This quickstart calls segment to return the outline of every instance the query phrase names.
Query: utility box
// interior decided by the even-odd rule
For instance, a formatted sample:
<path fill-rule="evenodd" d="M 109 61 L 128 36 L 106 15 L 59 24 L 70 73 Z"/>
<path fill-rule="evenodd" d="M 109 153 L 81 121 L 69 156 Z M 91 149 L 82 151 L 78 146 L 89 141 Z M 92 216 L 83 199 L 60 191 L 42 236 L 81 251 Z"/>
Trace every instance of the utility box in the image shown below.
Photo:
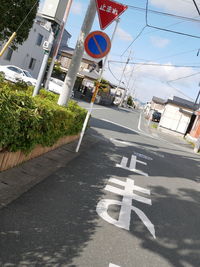
<path fill-rule="evenodd" d="M 68 1 L 69 0 L 45 0 L 42 10 L 40 11 L 40 15 L 45 18 L 51 21 L 53 21 L 61 25 L 65 12 Z"/>

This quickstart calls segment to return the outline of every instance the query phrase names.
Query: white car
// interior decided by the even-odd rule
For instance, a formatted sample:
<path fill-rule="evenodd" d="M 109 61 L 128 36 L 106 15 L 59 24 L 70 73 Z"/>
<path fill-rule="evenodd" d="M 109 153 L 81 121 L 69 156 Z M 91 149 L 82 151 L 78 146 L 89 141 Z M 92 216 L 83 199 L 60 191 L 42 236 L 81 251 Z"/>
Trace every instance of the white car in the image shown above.
<path fill-rule="evenodd" d="M 62 80 L 55 78 L 51 77 L 49 83 L 48 87 L 48 91 L 50 91 L 57 94 L 60 94 L 62 90 L 64 83 Z M 74 92 L 71 93 L 71 98 L 75 97 L 74 96 Z"/>
<path fill-rule="evenodd" d="M 57 94 L 60 94 L 61 91 L 64 83 L 62 80 L 54 78 L 51 77 L 49 82 L 48 89 L 48 90 Z"/>
<path fill-rule="evenodd" d="M 6 80 L 8 80 L 14 82 L 14 83 L 20 80 L 25 82 L 29 85 L 31 85 L 35 86 L 37 81 L 37 80 L 33 78 L 29 72 L 18 67 L 11 65 L 8 65 L 4 66 L 0 66 L 0 73 L 1 71 L 4 75 Z"/>

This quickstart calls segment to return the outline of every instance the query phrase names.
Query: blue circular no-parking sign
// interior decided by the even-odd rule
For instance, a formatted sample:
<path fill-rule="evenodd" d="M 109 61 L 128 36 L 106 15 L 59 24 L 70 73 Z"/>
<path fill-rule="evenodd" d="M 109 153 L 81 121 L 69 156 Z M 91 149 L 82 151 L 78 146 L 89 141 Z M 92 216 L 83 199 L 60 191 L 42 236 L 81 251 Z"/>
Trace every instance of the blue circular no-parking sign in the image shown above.
<path fill-rule="evenodd" d="M 110 39 L 106 33 L 99 31 L 93 31 L 95 32 L 91 32 L 87 37 L 85 41 L 85 49 L 88 55 L 94 58 L 102 58 L 106 56 L 109 52 L 111 47 L 111 43 Z"/>

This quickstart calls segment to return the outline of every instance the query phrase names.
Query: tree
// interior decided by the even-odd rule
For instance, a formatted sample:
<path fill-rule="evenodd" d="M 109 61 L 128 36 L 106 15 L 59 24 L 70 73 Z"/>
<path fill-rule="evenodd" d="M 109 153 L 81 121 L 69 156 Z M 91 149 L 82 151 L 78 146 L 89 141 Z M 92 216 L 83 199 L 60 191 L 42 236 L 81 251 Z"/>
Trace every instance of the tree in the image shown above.
<path fill-rule="evenodd" d="M 2 42 L 7 41 L 12 34 L 12 33 L 17 31 L 17 35 L 13 42 L 11 46 L 13 49 L 17 49 L 17 44 L 22 44 L 28 37 L 29 32 L 33 24 L 34 19 L 36 15 L 39 3 L 39 0 L 1 0 L 0 9 L 0 42 Z M 24 19 L 27 15 L 28 15 L 27 19 L 25 21 L 21 26 L 20 25 Z M 19 29 L 18 30 L 19 25 L 20 27 Z"/>
<path fill-rule="evenodd" d="M 127 100 L 127 104 L 130 106 L 133 106 L 133 100 L 131 96 L 129 96 Z"/>
<path fill-rule="evenodd" d="M 103 93 L 108 94 L 110 93 L 110 85 L 108 81 L 104 79 L 101 79 L 99 87 L 99 94 Z M 95 84 L 95 86 L 97 82 L 96 80 Z"/>

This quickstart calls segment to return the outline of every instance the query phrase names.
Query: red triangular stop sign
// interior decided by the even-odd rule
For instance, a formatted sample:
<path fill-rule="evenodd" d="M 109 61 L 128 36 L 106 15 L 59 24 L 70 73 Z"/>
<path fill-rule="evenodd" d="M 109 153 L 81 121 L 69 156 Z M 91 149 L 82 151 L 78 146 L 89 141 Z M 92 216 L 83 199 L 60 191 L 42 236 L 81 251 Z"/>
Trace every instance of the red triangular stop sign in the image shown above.
<path fill-rule="evenodd" d="M 108 26 L 124 12 L 128 7 L 128 6 L 118 3 L 114 1 L 108 0 L 96 0 L 97 9 L 99 18 L 100 26 L 103 31 L 107 26 Z"/>

